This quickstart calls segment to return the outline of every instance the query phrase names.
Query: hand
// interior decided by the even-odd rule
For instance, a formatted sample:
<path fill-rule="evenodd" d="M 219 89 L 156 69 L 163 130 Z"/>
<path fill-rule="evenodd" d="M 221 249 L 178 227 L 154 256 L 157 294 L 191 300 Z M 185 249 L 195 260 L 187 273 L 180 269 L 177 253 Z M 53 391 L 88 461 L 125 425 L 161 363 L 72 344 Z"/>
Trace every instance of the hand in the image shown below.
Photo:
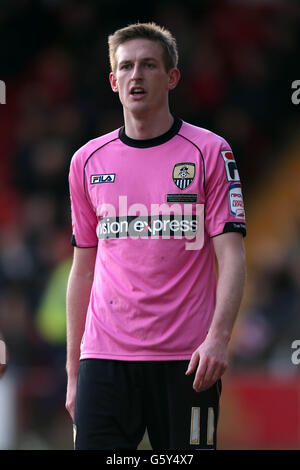
<path fill-rule="evenodd" d="M 67 390 L 66 401 L 65 406 L 71 417 L 74 423 L 75 403 L 76 394 L 77 382 L 77 377 L 76 375 L 74 376 L 68 376 Z"/>
<path fill-rule="evenodd" d="M 207 337 L 206 339 L 194 352 L 189 363 L 186 375 L 189 375 L 193 373 L 197 366 L 193 387 L 196 392 L 201 392 L 211 387 L 224 373 L 228 365 L 227 356 L 227 349 L 226 345 L 220 341 L 211 339 Z"/>

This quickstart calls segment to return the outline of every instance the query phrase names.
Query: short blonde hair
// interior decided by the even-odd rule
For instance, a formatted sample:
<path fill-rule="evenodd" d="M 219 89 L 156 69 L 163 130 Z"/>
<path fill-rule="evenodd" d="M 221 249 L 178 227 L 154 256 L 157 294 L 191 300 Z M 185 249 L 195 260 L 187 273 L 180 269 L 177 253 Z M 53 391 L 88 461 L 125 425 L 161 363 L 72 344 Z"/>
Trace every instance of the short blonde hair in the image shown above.
<path fill-rule="evenodd" d="M 172 68 L 177 67 L 178 61 L 178 53 L 176 41 L 172 34 L 168 30 L 163 27 L 161 27 L 153 22 L 148 23 L 135 23 L 114 32 L 114 34 L 110 35 L 108 39 L 109 51 L 109 55 L 111 70 L 114 72 L 116 68 L 116 59 L 115 57 L 117 49 L 120 45 L 130 40 L 141 38 L 160 42 L 163 49 L 163 58 L 166 69 L 167 72 Z"/>

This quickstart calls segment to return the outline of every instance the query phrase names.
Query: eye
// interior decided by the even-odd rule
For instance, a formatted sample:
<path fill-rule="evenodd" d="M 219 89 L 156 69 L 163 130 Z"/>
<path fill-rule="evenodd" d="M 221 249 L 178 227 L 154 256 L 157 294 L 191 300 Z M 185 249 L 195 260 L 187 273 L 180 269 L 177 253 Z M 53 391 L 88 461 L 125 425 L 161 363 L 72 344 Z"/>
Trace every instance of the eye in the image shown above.
<path fill-rule="evenodd" d="M 131 64 L 124 64 L 119 67 L 123 70 L 129 70 L 131 66 Z"/>
<path fill-rule="evenodd" d="M 145 64 L 146 68 L 150 68 L 151 69 L 155 67 L 156 66 L 152 63 L 147 63 Z"/>

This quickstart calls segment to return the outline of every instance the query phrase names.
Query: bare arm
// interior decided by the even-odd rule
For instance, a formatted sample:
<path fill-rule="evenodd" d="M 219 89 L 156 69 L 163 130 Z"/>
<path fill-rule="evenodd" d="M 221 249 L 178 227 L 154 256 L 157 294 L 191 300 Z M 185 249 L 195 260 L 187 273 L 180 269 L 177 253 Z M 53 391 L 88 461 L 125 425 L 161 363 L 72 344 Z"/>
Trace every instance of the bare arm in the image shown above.
<path fill-rule="evenodd" d="M 85 325 L 86 314 L 89 302 L 94 275 L 94 270 L 97 248 L 74 248 L 74 257 L 67 288 L 67 360 L 66 367 L 68 378 L 68 382 L 66 403 L 66 407 L 73 419 L 74 417 L 74 407 L 76 392 L 76 385 L 80 353 L 80 347 Z"/>
<path fill-rule="evenodd" d="M 218 278 L 215 310 L 209 331 L 205 340 L 194 352 L 188 367 L 187 374 L 191 374 L 197 367 L 193 388 L 197 391 L 201 391 L 206 389 L 213 385 L 223 374 L 227 367 L 227 349 L 241 301 L 246 277 L 244 244 L 241 233 L 232 232 L 217 236 L 213 240 L 216 255 L 218 263 L 219 274 Z"/>

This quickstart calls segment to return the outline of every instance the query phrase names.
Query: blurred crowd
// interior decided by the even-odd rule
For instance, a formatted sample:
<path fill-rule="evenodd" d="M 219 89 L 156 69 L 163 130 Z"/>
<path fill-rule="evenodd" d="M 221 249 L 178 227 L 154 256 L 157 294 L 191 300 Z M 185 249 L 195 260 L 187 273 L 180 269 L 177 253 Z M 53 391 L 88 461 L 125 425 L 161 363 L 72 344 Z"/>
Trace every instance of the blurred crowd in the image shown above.
<path fill-rule="evenodd" d="M 257 259 L 255 272 L 248 281 L 248 289 L 250 293 L 250 301 L 244 312 L 238 326 L 236 336 L 231 353 L 232 368 L 237 371 L 257 370 L 280 376 L 300 375 L 299 365 L 293 363 L 291 358 L 293 351 L 292 342 L 300 339 L 300 218 L 295 223 L 295 235 L 287 245 L 278 245 L 269 247 L 259 261 Z"/>
<path fill-rule="evenodd" d="M 0 149 L 1 192 L 0 237 L 0 330 L 6 342 L 9 361 L 8 371 L 17 383 L 17 446 L 26 447 L 23 434 L 36 433 L 49 446 L 67 445 L 69 441 L 60 434 L 65 425 L 64 397 L 66 384 L 65 367 L 65 289 L 72 255 L 68 179 L 70 159 L 75 151 L 88 140 L 123 125 L 119 98 L 110 91 L 107 36 L 116 29 L 137 21 L 154 21 L 169 28 L 177 37 L 182 78 L 178 88 L 171 96 L 171 110 L 186 121 L 210 129 L 226 138 L 233 148 L 243 183 L 245 200 L 250 203 L 256 186 L 271 169 L 296 120 L 290 101 L 290 84 L 294 78 L 295 59 L 299 56 L 299 9 L 296 2 L 272 1 L 153 1 L 142 6 L 138 2 L 110 1 L 45 0 L 40 2 L 8 0 L 0 7 L 0 44 L 6 44 L 0 54 L 0 78 L 6 82 L 7 90 L 6 105 L 0 105 L 1 144 Z M 300 247 L 298 238 L 279 261 L 262 265 L 253 287 L 253 302 L 250 306 L 233 354 L 233 367 L 264 367 L 289 333 L 281 334 L 286 325 L 294 325 L 293 320 L 299 310 L 300 267 Z"/>

